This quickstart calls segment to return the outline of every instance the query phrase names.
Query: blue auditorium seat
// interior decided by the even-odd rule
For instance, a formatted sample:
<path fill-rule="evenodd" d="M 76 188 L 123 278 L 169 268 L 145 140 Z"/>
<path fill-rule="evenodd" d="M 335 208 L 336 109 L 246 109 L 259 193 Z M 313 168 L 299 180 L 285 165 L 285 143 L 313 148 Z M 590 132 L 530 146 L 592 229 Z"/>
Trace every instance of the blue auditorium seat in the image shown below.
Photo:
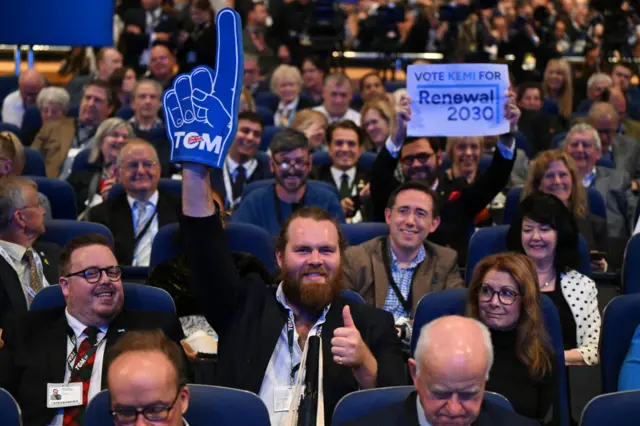
<path fill-rule="evenodd" d="M 25 158 L 25 162 L 24 169 L 22 172 L 22 176 L 37 176 L 46 177 L 46 171 L 44 159 L 40 151 L 31 148 L 25 147 L 24 150 Z"/>
<path fill-rule="evenodd" d="M 51 179 L 46 177 L 29 175 L 31 176 L 25 176 L 33 180 L 37 185 L 38 191 L 47 196 L 51 205 L 52 215 L 52 219 L 76 219 L 77 217 L 75 193 L 72 186 L 65 181 L 57 179 Z"/>

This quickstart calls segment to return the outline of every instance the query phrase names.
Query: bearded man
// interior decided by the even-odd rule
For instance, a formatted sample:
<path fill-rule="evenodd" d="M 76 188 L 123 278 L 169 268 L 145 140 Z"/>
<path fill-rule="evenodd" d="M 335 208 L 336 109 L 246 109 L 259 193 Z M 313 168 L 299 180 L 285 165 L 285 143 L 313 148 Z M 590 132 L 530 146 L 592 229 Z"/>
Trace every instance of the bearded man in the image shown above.
<path fill-rule="evenodd" d="M 216 384 L 250 391 L 259 395 L 268 409 L 272 426 L 284 425 L 291 410 L 296 410 L 299 401 L 292 400 L 293 389 L 301 369 L 301 360 L 309 336 L 320 335 L 322 360 L 319 391 L 323 396 L 323 406 L 318 405 L 318 413 L 323 412 L 326 426 L 331 424 L 331 416 L 338 401 L 345 395 L 355 390 L 407 384 L 401 345 L 394 328 L 393 317 L 387 312 L 361 304 L 353 304 L 341 296 L 342 282 L 342 263 L 345 241 L 332 215 L 317 207 L 302 207 L 293 212 L 282 226 L 276 244 L 276 259 L 281 270 L 280 281 L 275 296 L 260 276 L 253 274 L 240 278 L 231 257 L 219 217 L 220 210 L 211 197 L 209 172 L 204 165 L 185 163 L 183 167 L 183 202 L 181 224 L 192 280 L 193 289 L 207 320 L 219 335 L 217 377 Z"/>

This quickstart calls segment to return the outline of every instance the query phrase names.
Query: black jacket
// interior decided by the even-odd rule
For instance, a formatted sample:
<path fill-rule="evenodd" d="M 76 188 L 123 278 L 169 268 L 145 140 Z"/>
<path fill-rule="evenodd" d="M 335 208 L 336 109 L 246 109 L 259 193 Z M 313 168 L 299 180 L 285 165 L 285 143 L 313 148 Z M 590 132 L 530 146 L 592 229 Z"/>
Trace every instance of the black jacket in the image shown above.
<path fill-rule="evenodd" d="M 25 295 L 20 280 L 12 266 L 6 262 L 4 258 L 0 256 L 0 329 L 4 328 L 4 323 L 8 316 L 13 313 L 18 314 L 26 314 L 27 310 L 27 304 Z M 44 275 L 50 285 L 57 285 L 59 278 L 59 263 L 60 247 L 56 244 L 48 242 L 40 242 L 38 241 L 33 244 L 33 248 L 40 256 L 42 263 Z"/>
<path fill-rule="evenodd" d="M 351 421 L 339 423 L 338 426 L 418 426 L 417 409 L 416 397 L 417 393 L 413 391 L 405 401 L 391 405 L 373 412 Z M 491 403 L 487 402 L 483 402 L 479 415 L 471 426 L 539 426 L 539 423 Z"/>
<path fill-rule="evenodd" d="M 179 73 L 189 73 L 196 65 L 205 65 L 215 69 L 217 45 L 217 36 L 215 23 L 212 22 L 196 28 L 189 28 L 190 36 L 178 50 L 177 56 L 179 67 Z"/>
<path fill-rule="evenodd" d="M 287 311 L 277 300 L 260 275 L 253 274 L 240 278 L 227 246 L 219 216 L 215 215 L 203 218 L 181 217 L 181 230 L 184 234 L 187 257 L 192 275 L 191 285 L 207 320 L 219 336 L 219 348 L 215 384 L 259 393 L 272 354 L 288 317 Z M 341 397 L 359 388 L 350 368 L 334 363 L 330 343 L 335 329 L 343 326 L 342 312 L 344 305 L 350 305 L 354 322 L 364 341 L 378 361 L 377 385 L 381 387 L 407 384 L 400 342 L 395 331 L 392 316 L 387 312 L 361 304 L 354 304 L 341 297 L 332 300 L 322 332 L 324 367 L 324 387 L 325 419 L 329 425 L 334 408 Z"/>
<path fill-rule="evenodd" d="M 5 346 L 0 352 L 0 387 L 5 388 L 15 397 L 22 410 L 24 426 L 43 426 L 50 423 L 58 410 L 46 408 L 47 383 L 64 383 L 67 357 L 67 323 L 64 307 L 49 310 L 32 311 L 21 317 L 9 320 L 9 325 L 4 331 Z M 165 332 L 167 336 L 179 344 L 184 337 L 180 325 L 175 316 L 160 312 L 123 310 L 112 322 L 107 330 L 105 355 L 108 350 L 116 341 L 120 333 L 132 330 L 150 330 L 159 328 Z M 103 362 L 102 379 L 102 388 L 106 388 L 106 362 Z"/>
<path fill-rule="evenodd" d="M 312 173 L 312 178 L 318 180 L 325 181 L 339 189 L 331 173 L 331 165 L 321 165 L 313 168 Z M 356 195 L 359 195 L 358 187 L 363 187 L 370 182 L 371 178 L 369 171 L 366 171 L 359 168 L 356 168 L 355 178 L 353 183 L 356 190 Z M 372 208 L 371 200 L 367 200 L 363 204 L 359 197 L 355 199 L 361 203 L 356 205 L 356 212 L 360 210 L 364 221 L 371 221 Z"/>
<path fill-rule="evenodd" d="M 515 160 L 516 153 L 514 149 L 513 159 L 509 160 L 503 157 L 499 149 L 496 148 L 491 165 L 485 172 L 479 175 L 471 185 L 462 186 L 450 193 L 445 193 L 438 187 L 441 224 L 436 231 L 427 238 L 434 243 L 452 248 L 458 252 L 458 259 L 461 266 L 465 266 L 468 246 L 468 240 L 473 227 L 473 221 L 476 215 L 483 210 L 508 183 Z M 374 208 L 373 219 L 380 222 L 384 221 L 384 213 L 390 193 L 401 184 L 394 178 L 394 172 L 398 164 L 398 159 L 394 159 L 387 149 L 382 149 L 376 159 L 372 170 L 371 191 Z"/>
<path fill-rule="evenodd" d="M 100 223 L 109 228 L 114 238 L 116 257 L 120 265 L 131 265 L 133 260 L 134 246 L 134 226 L 131 208 L 128 202 L 126 193 L 122 193 L 114 198 L 110 198 L 101 204 L 90 209 L 88 214 L 88 218 L 91 222 Z M 168 224 L 177 222 L 181 202 L 178 196 L 160 191 L 158 200 L 157 209 L 158 228 Z"/>

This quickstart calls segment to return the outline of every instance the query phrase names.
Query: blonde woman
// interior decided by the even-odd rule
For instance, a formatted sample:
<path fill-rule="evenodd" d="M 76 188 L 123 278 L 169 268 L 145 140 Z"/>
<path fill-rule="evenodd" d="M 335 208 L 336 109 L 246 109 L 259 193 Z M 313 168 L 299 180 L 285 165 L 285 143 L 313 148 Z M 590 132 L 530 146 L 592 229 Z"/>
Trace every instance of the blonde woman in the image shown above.
<path fill-rule="evenodd" d="M 543 92 L 545 99 L 551 100 L 557 104 L 560 116 L 565 120 L 568 120 L 573 111 L 573 80 L 570 65 L 566 60 L 560 59 L 551 59 L 547 64 L 544 75 L 543 88 Z"/>
<path fill-rule="evenodd" d="M 313 107 L 312 103 L 306 99 L 300 97 L 303 81 L 300 71 L 296 67 L 288 65 L 280 65 L 274 71 L 271 77 L 271 91 L 277 95 L 280 100 L 274 116 L 274 122 L 276 126 L 283 127 L 289 127 L 296 111 Z"/>
<path fill-rule="evenodd" d="M 303 132 L 308 137 L 311 152 L 327 150 L 326 141 L 326 130 L 328 126 L 328 121 L 325 115 L 317 111 L 314 111 L 310 109 L 304 109 L 296 113 L 291 123 L 290 128 Z"/>
<path fill-rule="evenodd" d="M 384 146 L 387 140 L 389 140 L 391 135 L 395 133 L 396 125 L 396 114 L 394 108 L 390 103 L 383 99 L 375 99 L 364 104 L 361 110 L 361 120 L 360 125 L 365 131 L 368 137 L 365 143 L 365 148 L 369 151 L 379 152 Z"/>

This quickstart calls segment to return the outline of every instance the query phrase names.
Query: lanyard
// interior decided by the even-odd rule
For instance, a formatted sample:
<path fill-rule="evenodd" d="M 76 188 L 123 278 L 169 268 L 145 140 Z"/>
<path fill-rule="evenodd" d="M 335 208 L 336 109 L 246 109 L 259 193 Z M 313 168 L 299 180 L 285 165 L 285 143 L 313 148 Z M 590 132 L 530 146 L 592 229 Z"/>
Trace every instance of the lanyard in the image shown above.
<path fill-rule="evenodd" d="M 413 318 L 412 307 L 412 295 L 413 285 L 417 275 L 417 271 L 419 267 L 424 261 L 417 265 L 413 269 L 411 281 L 408 296 L 407 298 L 404 297 L 399 287 L 395 281 L 392 274 L 389 250 L 388 238 L 385 238 L 382 243 L 382 253 L 384 266 L 388 276 L 389 282 L 400 303 L 403 307 L 409 318 Z"/>
<path fill-rule="evenodd" d="M 291 387 L 295 386 L 294 385 L 295 379 L 295 375 L 300 368 L 300 363 L 294 365 L 293 356 L 294 334 L 294 327 L 293 322 L 289 314 L 287 321 L 287 331 L 288 345 L 290 356 L 291 363 L 290 382 Z M 315 334 L 316 336 L 320 336 L 322 331 L 322 326 L 319 326 Z"/>
<path fill-rule="evenodd" d="M 68 366 L 71 372 L 71 377 L 80 370 L 87 361 L 97 350 L 104 339 L 98 341 L 79 359 L 77 359 L 78 352 L 77 351 L 77 339 L 71 327 L 67 327 L 67 332 L 68 336 L 71 341 L 72 345 L 72 350 L 67 359 Z"/>
<path fill-rule="evenodd" d="M 276 215 L 279 225 L 282 226 L 285 221 L 282 216 L 281 205 L 281 201 L 278 197 L 275 184 L 273 188 L 273 193 Z M 306 191 L 306 187 L 304 194 L 302 198 L 299 202 L 292 204 L 292 214 L 297 210 L 301 208 L 305 205 Z"/>

